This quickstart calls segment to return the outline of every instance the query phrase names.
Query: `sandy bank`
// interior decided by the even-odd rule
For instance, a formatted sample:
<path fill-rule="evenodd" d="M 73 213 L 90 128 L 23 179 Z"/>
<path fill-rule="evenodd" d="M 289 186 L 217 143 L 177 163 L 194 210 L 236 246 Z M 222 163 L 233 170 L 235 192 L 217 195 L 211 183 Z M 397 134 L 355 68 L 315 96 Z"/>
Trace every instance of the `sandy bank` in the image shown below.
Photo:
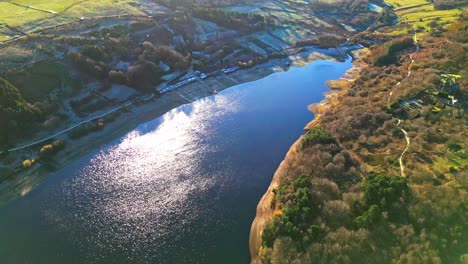
<path fill-rule="evenodd" d="M 284 159 L 273 176 L 271 183 L 264 195 L 262 197 L 257 207 L 256 216 L 252 223 L 249 240 L 249 247 L 252 263 L 257 264 L 261 263 L 260 259 L 262 242 L 261 237 L 262 232 L 266 226 L 270 221 L 273 214 L 273 210 L 271 207 L 271 202 L 274 198 L 273 189 L 277 188 L 280 184 L 282 179 L 286 177 L 289 164 L 289 161 L 298 153 L 301 139 L 300 137 L 291 147 L 287 153 Z M 352 82 L 359 73 L 364 63 L 355 60 L 353 63 L 353 67 L 346 72 L 340 79 L 327 83 L 331 90 L 325 94 L 326 98 L 319 103 L 313 104 L 308 108 L 315 114 L 315 118 L 304 127 L 308 129 L 315 124 L 320 122 L 320 116 L 322 112 L 328 108 L 332 107 L 339 102 L 340 95 L 347 92 L 349 86 L 348 82 Z M 368 51 L 364 49 L 352 52 L 354 58 L 360 57 Z"/>

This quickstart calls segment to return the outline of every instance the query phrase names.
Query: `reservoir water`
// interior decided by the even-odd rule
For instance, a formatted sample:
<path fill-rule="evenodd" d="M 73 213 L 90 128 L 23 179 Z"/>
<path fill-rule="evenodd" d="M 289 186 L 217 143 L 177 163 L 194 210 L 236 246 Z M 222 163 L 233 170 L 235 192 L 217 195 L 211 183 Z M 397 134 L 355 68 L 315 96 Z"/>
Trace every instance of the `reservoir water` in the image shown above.
<path fill-rule="evenodd" d="M 248 242 L 250 226 L 255 214 L 256 205 L 267 188 L 272 176 L 291 145 L 303 132 L 303 128 L 314 116 L 306 107 L 310 104 L 322 100 L 326 81 L 338 78 L 352 66 L 349 58 L 346 62 L 317 61 L 301 68 L 294 68 L 287 72 L 274 74 L 257 81 L 236 86 L 213 96 L 177 108 L 150 122 L 142 124 L 126 135 L 96 150 L 67 167 L 56 172 L 30 193 L 0 208 L 0 263 L 33 263 L 37 264 L 68 263 L 228 263 L 236 264 L 249 263 Z"/>

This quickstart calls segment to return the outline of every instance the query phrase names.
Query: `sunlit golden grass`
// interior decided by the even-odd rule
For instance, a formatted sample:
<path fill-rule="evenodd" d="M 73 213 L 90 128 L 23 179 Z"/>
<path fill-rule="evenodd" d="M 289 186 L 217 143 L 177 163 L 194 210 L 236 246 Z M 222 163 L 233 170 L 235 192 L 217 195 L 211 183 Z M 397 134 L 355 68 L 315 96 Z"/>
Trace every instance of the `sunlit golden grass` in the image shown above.
<path fill-rule="evenodd" d="M 422 6 L 396 12 L 401 17 L 407 19 L 407 21 L 418 26 L 427 27 L 427 24 L 436 19 L 440 23 L 452 22 L 459 18 L 462 11 L 458 9 L 442 10 L 435 10 L 434 5 L 429 5 L 425 6 Z"/>
<path fill-rule="evenodd" d="M 416 5 L 423 4 L 429 3 L 425 0 L 386 0 L 385 2 L 389 3 L 391 5 L 396 8 L 397 8 L 403 7 Z"/>
<path fill-rule="evenodd" d="M 7 2 L 0 2 L 0 24 L 6 24 L 13 27 L 17 27 L 35 21 L 47 18 L 51 16 L 52 14 L 18 6 Z"/>
<path fill-rule="evenodd" d="M 130 4 L 134 3 L 139 1 L 133 0 L 121 0 L 117 1 L 111 0 L 101 0 L 99 1 L 93 1 L 85 2 L 76 5 L 72 7 L 62 14 L 62 16 L 67 17 L 67 16 L 74 17 L 90 17 L 107 16 L 128 14 L 141 15 L 146 15 L 142 11 L 135 7 Z"/>
<path fill-rule="evenodd" d="M 433 4 L 425 0 L 387 0 L 386 2 L 394 6 L 397 15 L 401 26 L 392 27 L 390 32 L 381 32 L 390 35 L 404 35 L 413 31 L 413 26 L 420 29 L 423 28 L 425 32 L 430 30 L 429 22 L 435 21 L 440 24 L 448 24 L 457 21 L 463 11 L 460 9 L 436 10 Z M 403 24 L 410 23 L 406 26 Z"/>

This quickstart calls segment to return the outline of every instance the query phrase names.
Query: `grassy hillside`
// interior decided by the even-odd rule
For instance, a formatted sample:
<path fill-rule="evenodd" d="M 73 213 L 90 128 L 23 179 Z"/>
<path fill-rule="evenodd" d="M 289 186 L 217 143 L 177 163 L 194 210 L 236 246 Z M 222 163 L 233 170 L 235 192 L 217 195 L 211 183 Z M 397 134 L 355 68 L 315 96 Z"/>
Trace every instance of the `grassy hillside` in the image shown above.
<path fill-rule="evenodd" d="M 52 61 L 45 60 L 19 71 L 11 72 L 4 77 L 16 86 L 26 100 L 33 102 L 42 101 L 49 95 L 51 91 L 57 88 L 68 86 L 75 87 L 79 85 L 79 82 L 70 78 L 69 74 L 62 64 Z"/>
<path fill-rule="evenodd" d="M 434 20 L 438 21 L 440 23 L 450 23 L 456 21 L 460 16 L 462 11 L 457 9 L 443 10 L 439 10 L 435 9 L 434 5 L 423 5 L 425 6 L 420 6 L 407 9 L 403 9 L 397 12 L 400 18 L 404 18 L 408 22 L 414 25 L 417 27 L 421 26 L 428 30 L 428 24 Z"/>
<path fill-rule="evenodd" d="M 438 8 L 432 1 L 422 0 L 386 0 L 385 2 L 394 7 L 395 12 L 399 18 L 399 22 L 397 26 L 388 30 L 394 34 L 406 34 L 415 28 L 421 31 L 429 31 L 432 26 L 429 24 L 436 22 L 443 25 L 457 21 L 462 14 L 464 9 L 468 8 L 468 2 L 464 1 L 459 1 L 457 8 L 444 9 Z M 439 1 L 443 3 L 443 0 Z"/>
<path fill-rule="evenodd" d="M 52 0 L 48 1 L 36 0 L 11 0 L 10 3 L 21 4 L 19 5 L 30 6 L 36 8 L 54 12 L 58 13 L 62 12 L 68 8 L 78 3 L 84 2 L 86 1 L 81 0 Z"/>
<path fill-rule="evenodd" d="M 0 2 L 0 23 L 2 27 L 6 27 L 6 26 L 15 28 L 16 27 L 21 29 L 22 25 L 48 18 L 52 15 L 51 14 L 27 8 L 14 5 L 8 2 Z"/>
<path fill-rule="evenodd" d="M 0 123 L 2 124 L 2 128 L 0 131 L 0 143 L 9 142 L 10 138 L 16 137 L 20 134 L 25 134 L 27 129 L 37 120 L 40 114 L 40 111 L 26 102 L 22 97 L 17 88 L 7 81 L 1 78 L 0 79 Z"/>
<path fill-rule="evenodd" d="M 384 46 L 394 45 L 398 40 L 373 46 L 368 54 L 359 60 L 364 65 L 354 81 L 347 84 L 341 83 L 340 95 L 331 99 L 332 107 L 315 111 L 318 117 L 311 126 L 311 130 L 293 147 L 275 176 L 278 183 L 261 206 L 269 207 L 271 215 L 261 234 L 262 244 L 253 263 L 466 263 L 468 244 L 467 192 L 468 182 L 467 100 L 468 84 L 466 44 L 468 20 L 464 17 L 456 22 L 443 28 L 430 28 L 431 32 L 418 35 L 419 52 L 414 46 L 392 51 L 394 60 L 384 64 L 376 64 L 376 56 L 380 56 Z M 447 73 L 455 78 L 447 83 Z M 334 140 L 311 140 L 323 137 Z M 414 4 L 412 0 L 399 3 Z M 451 95 L 459 101 L 450 101 Z"/>
<path fill-rule="evenodd" d="M 40 0 L 12 0 L 0 2 L 0 41 L 4 41 L 13 38 L 45 28 L 68 23 L 78 22 L 79 18 L 83 17 L 87 19 L 106 16 L 123 15 L 128 14 L 146 16 L 143 8 L 138 7 L 145 1 L 141 0 L 102 0 L 98 1 L 68 0 L 61 1 L 57 0 L 52 1 Z M 158 5 L 153 5 L 153 9 L 158 9 Z"/>

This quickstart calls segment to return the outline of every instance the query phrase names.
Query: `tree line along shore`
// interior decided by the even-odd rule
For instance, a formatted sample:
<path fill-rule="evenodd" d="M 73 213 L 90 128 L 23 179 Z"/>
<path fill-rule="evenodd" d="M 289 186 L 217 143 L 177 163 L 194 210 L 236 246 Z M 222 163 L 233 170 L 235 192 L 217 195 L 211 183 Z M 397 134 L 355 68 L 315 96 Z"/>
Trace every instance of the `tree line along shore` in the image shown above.
<path fill-rule="evenodd" d="M 253 263 L 465 263 L 468 258 L 468 240 L 467 212 L 468 155 L 467 136 L 468 81 L 466 45 L 468 17 L 466 10 L 454 23 L 440 24 L 436 20 L 427 28 L 419 28 L 407 22 L 408 33 L 397 35 L 387 34 L 396 30 L 392 27 L 378 33 L 381 40 L 364 52 L 353 64 L 360 65 L 351 78 L 330 82 L 337 95 L 328 99 L 327 105 L 312 106 L 317 118 L 306 127 L 307 132 L 292 146 L 273 178 L 272 184 L 259 203 L 250 236 L 250 250 Z"/>

